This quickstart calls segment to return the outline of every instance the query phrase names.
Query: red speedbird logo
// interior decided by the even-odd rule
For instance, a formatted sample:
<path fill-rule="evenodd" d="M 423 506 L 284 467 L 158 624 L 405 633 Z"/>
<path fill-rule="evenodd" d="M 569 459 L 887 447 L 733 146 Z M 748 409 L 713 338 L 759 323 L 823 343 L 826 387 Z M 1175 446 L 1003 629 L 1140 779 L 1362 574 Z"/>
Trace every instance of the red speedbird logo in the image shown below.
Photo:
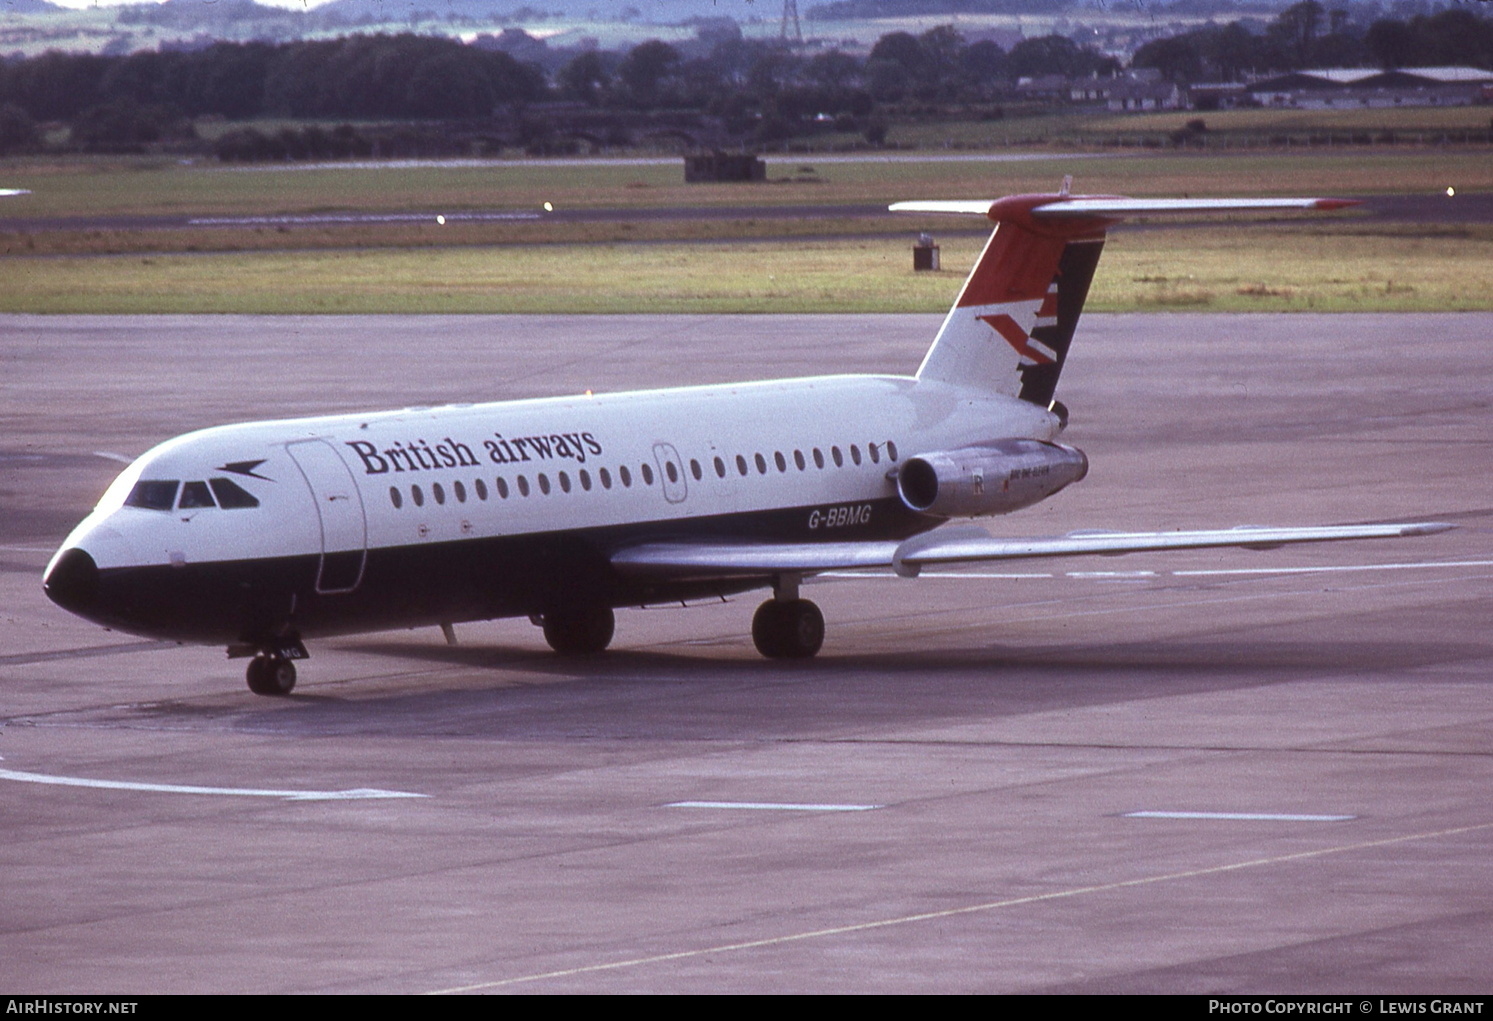
<path fill-rule="evenodd" d="M 1034 342 L 1022 327 L 1007 313 L 982 315 L 975 317 L 991 326 L 1023 359 L 1028 359 L 1035 364 L 1050 364 L 1056 361 L 1055 353 L 1038 342 Z"/>

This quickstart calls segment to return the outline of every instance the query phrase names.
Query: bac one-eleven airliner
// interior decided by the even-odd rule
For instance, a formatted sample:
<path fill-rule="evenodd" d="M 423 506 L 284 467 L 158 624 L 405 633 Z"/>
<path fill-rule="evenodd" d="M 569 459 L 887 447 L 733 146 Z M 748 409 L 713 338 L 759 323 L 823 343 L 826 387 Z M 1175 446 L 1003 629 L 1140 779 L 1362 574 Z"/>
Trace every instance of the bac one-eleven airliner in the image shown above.
<path fill-rule="evenodd" d="M 825 571 L 889 568 L 906 578 L 933 564 L 1222 546 L 1269 548 L 1290 543 L 1419 535 L 1452 527 L 1430 523 L 1138 533 L 1086 532 L 1044 538 L 997 538 L 971 527 L 937 532 L 950 519 L 1006 514 L 1042 501 L 1086 476 L 1084 453 L 1058 441 L 1068 415 L 1054 393 L 1109 226 L 1128 215 L 1337 208 L 1350 203 L 1327 199 L 1152 200 L 1070 195 L 1066 180 L 1061 192 L 982 201 L 898 203 L 892 210 L 983 215 L 996 227 L 914 377 L 845 375 L 226 425 L 171 439 L 132 462 L 46 568 L 45 591 L 57 604 L 101 625 L 155 638 L 226 646 L 230 656 L 248 658 L 248 685 L 259 695 L 290 693 L 307 639 L 385 629 L 453 623 L 527 615 L 560 654 L 599 653 L 613 638 L 615 608 L 772 589 L 752 621 L 753 643 L 768 658 L 811 658 L 824 640 L 824 617 L 798 590 L 803 578 Z"/>

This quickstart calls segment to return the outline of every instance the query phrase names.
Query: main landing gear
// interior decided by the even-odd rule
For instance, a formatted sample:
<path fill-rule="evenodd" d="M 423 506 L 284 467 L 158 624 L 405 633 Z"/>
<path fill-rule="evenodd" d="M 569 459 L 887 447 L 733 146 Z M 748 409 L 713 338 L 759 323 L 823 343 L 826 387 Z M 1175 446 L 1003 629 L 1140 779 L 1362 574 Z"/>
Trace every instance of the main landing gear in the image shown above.
<path fill-rule="evenodd" d="M 765 657 L 777 659 L 805 659 L 813 657 L 821 648 L 824 636 L 824 620 L 821 612 L 813 602 L 803 599 L 782 601 L 771 599 L 760 605 L 753 618 L 752 637 L 757 650 Z"/>
<path fill-rule="evenodd" d="M 784 575 L 776 579 L 774 597 L 760 605 L 753 618 L 752 637 L 757 650 L 765 657 L 775 659 L 808 659 L 816 655 L 822 646 L 825 630 L 823 614 L 813 602 L 798 597 L 798 576 Z"/>
<path fill-rule="evenodd" d="M 283 696 L 291 694 L 296 682 L 296 670 L 292 661 L 277 654 L 260 652 L 250 660 L 246 672 L 248 687 L 255 694 L 270 696 Z"/>
<path fill-rule="evenodd" d="M 612 608 L 603 604 L 591 604 L 556 608 L 542 615 L 538 622 L 542 627 L 546 641 L 554 651 L 563 655 L 588 655 L 600 653 L 606 649 L 614 636 L 615 618 Z"/>
<path fill-rule="evenodd" d="M 825 631 L 824 617 L 815 603 L 798 597 L 799 577 L 795 574 L 783 574 L 774 579 L 774 597 L 758 607 L 752 622 L 753 643 L 763 656 L 773 659 L 806 659 L 814 657 L 822 647 Z M 531 616 L 531 621 L 542 628 L 546 641 L 556 653 L 574 656 L 598 654 L 606 649 L 614 637 L 615 615 L 609 606 L 599 603 L 576 603 L 554 607 L 541 615 Z"/>

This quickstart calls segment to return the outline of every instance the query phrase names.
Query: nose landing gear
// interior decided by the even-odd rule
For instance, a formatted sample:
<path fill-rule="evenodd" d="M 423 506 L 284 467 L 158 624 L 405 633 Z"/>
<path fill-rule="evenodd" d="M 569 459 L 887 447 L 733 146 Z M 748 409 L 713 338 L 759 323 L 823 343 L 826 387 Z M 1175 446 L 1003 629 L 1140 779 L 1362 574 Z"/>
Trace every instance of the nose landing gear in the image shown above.
<path fill-rule="evenodd" d="M 246 672 L 247 685 L 254 694 L 270 696 L 283 696 L 291 694 L 296 682 L 296 671 L 293 660 L 307 658 L 308 654 L 298 635 L 293 632 L 287 632 L 277 636 L 228 646 L 227 653 L 230 659 L 251 657 Z"/>
<path fill-rule="evenodd" d="M 260 653 L 250 660 L 246 673 L 248 687 L 254 694 L 270 696 L 283 696 L 291 694 L 296 682 L 296 670 L 292 661 L 277 654 Z"/>

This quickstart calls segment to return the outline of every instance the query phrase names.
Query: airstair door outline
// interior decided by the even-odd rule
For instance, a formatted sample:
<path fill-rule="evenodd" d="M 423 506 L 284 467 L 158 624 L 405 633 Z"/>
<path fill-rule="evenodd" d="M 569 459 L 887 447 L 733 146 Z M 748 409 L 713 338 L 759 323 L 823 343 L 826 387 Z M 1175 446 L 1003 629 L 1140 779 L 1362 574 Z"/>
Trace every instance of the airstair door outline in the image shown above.
<path fill-rule="evenodd" d="M 320 594 L 348 593 L 356 589 L 362 578 L 366 563 L 367 526 L 364 506 L 352 474 L 331 443 L 317 439 L 287 443 L 287 451 L 296 462 L 311 491 L 317 509 L 321 538 L 321 555 L 315 589 Z"/>

